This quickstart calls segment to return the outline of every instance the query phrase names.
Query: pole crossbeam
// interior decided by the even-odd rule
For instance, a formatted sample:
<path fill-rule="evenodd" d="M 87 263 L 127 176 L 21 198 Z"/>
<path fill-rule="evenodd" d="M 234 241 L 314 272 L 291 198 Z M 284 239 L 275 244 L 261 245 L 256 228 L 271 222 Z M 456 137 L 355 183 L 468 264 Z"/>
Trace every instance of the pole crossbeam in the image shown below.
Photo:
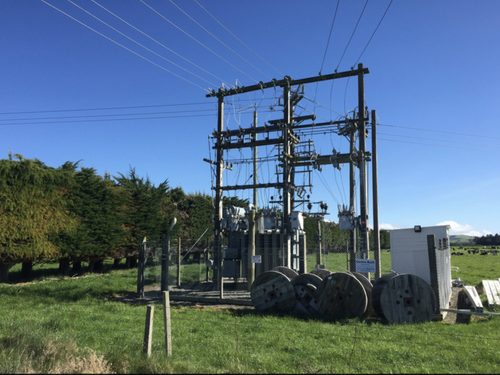
<path fill-rule="evenodd" d="M 288 76 L 286 76 L 281 80 L 274 79 L 269 82 L 265 83 L 261 81 L 256 85 L 236 87 L 233 89 L 229 89 L 219 88 L 219 91 L 212 90 L 206 97 L 221 97 L 235 95 L 243 93 L 262 90 L 267 88 L 282 87 L 288 86 L 288 87 L 305 84 L 349 77 L 359 75 L 359 73 L 368 74 L 369 72 L 368 68 L 362 68 L 360 69 L 323 75 L 295 80 Z"/>

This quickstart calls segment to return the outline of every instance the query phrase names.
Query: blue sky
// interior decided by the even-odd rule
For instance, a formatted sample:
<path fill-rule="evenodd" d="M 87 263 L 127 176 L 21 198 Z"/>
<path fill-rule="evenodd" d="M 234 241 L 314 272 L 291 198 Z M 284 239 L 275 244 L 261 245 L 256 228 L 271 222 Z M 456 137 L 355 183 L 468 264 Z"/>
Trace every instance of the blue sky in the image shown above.
<path fill-rule="evenodd" d="M 365 100 L 369 110 L 377 110 L 378 128 L 379 212 L 383 229 L 450 224 L 452 234 L 482 235 L 499 233 L 499 142 L 498 120 L 500 73 L 496 66 L 500 56 L 498 45 L 500 1 L 475 2 L 458 0 L 429 1 L 375 0 L 306 1 L 108 0 L 5 0 L 0 2 L 0 158 L 7 158 L 9 151 L 58 167 L 68 160 L 116 176 L 131 169 L 158 184 L 167 179 L 171 187 L 181 186 L 186 193 L 212 193 L 213 176 L 210 165 L 202 160 L 215 158 L 210 136 L 216 128 L 217 100 L 205 97 L 208 89 L 234 85 L 247 86 L 289 76 L 296 79 L 349 70 L 359 62 L 371 71 L 365 77 Z M 352 78 L 307 85 L 296 114 L 316 114 L 318 121 L 336 120 L 357 108 L 357 80 Z M 258 113 L 258 125 L 282 117 L 277 105 L 281 89 L 268 89 L 227 98 L 225 126 L 231 130 L 251 126 L 254 107 Z M 321 172 L 313 171 L 311 201 L 328 203 L 331 220 L 337 221 L 337 204 L 348 203 L 348 166 L 339 171 L 326 165 Z M 224 182 L 232 185 L 250 183 L 251 165 L 238 162 L 249 159 L 249 152 L 235 150 L 225 156 L 234 163 L 234 169 L 225 173 Z M 348 140 L 330 133 L 310 135 L 317 153 L 348 152 Z M 274 181 L 275 164 L 263 162 L 259 168 L 259 182 Z M 260 191 L 258 206 L 268 205 L 271 196 L 279 196 L 279 191 Z M 269 145 L 258 149 L 260 158 L 277 154 Z M 251 200 L 251 191 L 242 191 L 234 194 Z M 373 200 L 369 186 L 369 213 Z"/>

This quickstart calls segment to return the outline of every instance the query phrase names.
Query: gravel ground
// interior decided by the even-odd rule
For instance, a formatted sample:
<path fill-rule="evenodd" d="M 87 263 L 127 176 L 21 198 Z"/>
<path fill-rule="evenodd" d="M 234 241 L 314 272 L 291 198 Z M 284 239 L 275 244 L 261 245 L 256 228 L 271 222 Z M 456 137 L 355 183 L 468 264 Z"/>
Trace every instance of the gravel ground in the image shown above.
<path fill-rule="evenodd" d="M 196 307 L 238 309 L 255 309 L 251 304 L 250 292 L 248 292 L 246 283 L 224 283 L 224 290 L 223 295 L 227 302 L 220 299 L 220 292 L 213 290 L 214 286 L 212 282 L 202 282 L 194 284 L 178 286 L 170 286 L 169 289 L 170 302 L 171 306 L 185 306 Z M 145 305 L 153 303 L 160 303 L 162 300 L 162 295 L 160 290 L 160 286 L 151 286 L 145 288 L 144 298 L 138 298 L 137 293 L 131 293 L 127 295 L 117 297 L 109 300 L 132 304 L 141 304 Z"/>

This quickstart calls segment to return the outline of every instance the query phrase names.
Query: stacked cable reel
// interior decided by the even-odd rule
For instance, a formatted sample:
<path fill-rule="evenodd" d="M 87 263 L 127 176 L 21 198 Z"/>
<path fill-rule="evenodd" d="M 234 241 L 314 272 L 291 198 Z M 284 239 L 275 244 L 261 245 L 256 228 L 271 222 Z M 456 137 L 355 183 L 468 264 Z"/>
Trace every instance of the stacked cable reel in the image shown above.
<path fill-rule="evenodd" d="M 418 276 L 407 274 L 390 273 L 381 277 L 373 283 L 361 273 L 353 272 L 331 272 L 325 269 L 315 269 L 308 273 L 299 274 L 288 267 L 278 266 L 273 269 L 262 273 L 255 280 L 251 289 L 251 300 L 256 310 L 263 312 L 291 313 L 316 316 L 323 316 L 336 320 L 345 319 L 378 317 L 393 324 L 414 323 L 431 321 L 437 311 L 437 302 L 436 297 L 430 285 Z"/>

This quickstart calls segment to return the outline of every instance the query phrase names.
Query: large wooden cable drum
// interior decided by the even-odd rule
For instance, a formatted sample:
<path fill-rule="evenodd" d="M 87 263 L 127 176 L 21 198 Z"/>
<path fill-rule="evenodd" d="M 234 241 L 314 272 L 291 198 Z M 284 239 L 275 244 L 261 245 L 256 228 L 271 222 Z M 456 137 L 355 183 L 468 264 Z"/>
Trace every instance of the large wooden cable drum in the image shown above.
<path fill-rule="evenodd" d="M 288 267 L 284 266 L 277 266 L 272 269 L 272 270 L 277 271 L 282 273 L 286 276 L 291 280 L 292 280 L 299 275 L 296 271 Z"/>
<path fill-rule="evenodd" d="M 312 274 L 314 274 L 318 276 L 322 279 L 324 279 L 331 274 L 332 274 L 332 272 L 326 269 L 314 269 L 309 272 Z"/>
<path fill-rule="evenodd" d="M 372 294 L 372 301 L 375 312 L 383 319 L 395 324 L 410 323 L 428 322 L 432 320 L 435 314 L 437 306 L 437 299 L 430 285 L 424 280 L 416 275 L 408 274 L 403 274 L 391 273 L 383 276 L 376 281 L 373 287 Z"/>
<path fill-rule="evenodd" d="M 363 318 L 366 318 L 371 316 L 375 316 L 376 314 L 373 308 L 372 299 L 372 295 L 373 285 L 369 279 L 367 277 L 360 273 L 356 272 L 349 272 L 354 276 L 360 281 L 364 288 L 366 293 L 368 302 L 366 310 L 364 316 L 363 314 Z"/>
<path fill-rule="evenodd" d="M 261 273 L 254 281 L 251 288 L 251 300 L 256 310 L 260 311 L 287 312 L 291 312 L 295 304 L 295 290 L 289 278 L 281 272 L 272 270 Z"/>
<path fill-rule="evenodd" d="M 368 300 L 365 289 L 360 281 L 350 273 L 337 272 L 330 275 L 325 278 L 320 285 L 317 291 L 317 297 L 320 312 L 335 319 L 349 319 L 363 316 L 367 308 Z"/>
<path fill-rule="evenodd" d="M 317 289 L 323 280 L 320 277 L 311 273 L 303 273 L 294 278 L 291 282 L 294 288 L 296 301 L 293 311 L 295 313 L 313 315 L 319 314 L 319 308 L 317 300 Z"/>

